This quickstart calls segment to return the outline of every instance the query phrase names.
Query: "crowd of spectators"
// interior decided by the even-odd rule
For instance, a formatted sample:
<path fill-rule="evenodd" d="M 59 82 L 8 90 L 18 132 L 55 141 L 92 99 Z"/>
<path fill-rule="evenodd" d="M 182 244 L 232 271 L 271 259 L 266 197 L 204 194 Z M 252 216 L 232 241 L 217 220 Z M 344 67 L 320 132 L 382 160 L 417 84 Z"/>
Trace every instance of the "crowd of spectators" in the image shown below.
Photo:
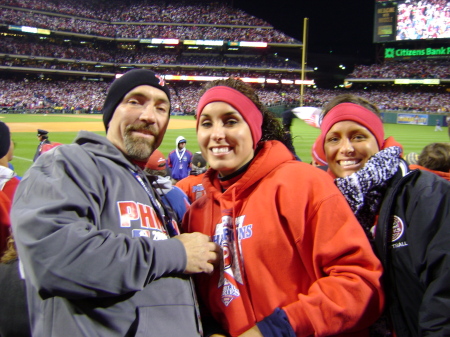
<path fill-rule="evenodd" d="M 262 25 L 252 26 L 248 23 L 259 23 L 258 19 L 252 17 L 241 11 L 222 6 L 212 10 L 208 7 L 197 7 L 197 11 L 201 11 L 201 15 L 190 15 L 195 12 L 194 7 L 178 5 L 166 7 L 167 14 L 157 17 L 158 21 L 132 21 L 121 22 L 103 21 L 78 17 L 61 17 L 51 13 L 37 12 L 33 10 L 27 11 L 9 8 L 2 8 L 0 15 L 0 23 L 11 25 L 29 26 L 57 31 L 72 32 L 112 38 L 167 38 L 186 40 L 194 40 L 198 39 L 207 40 L 248 41 L 257 41 L 271 43 L 297 43 L 299 42 L 261 21 Z M 200 26 L 204 24 L 225 24 L 215 18 L 221 15 L 233 19 L 228 26 Z M 179 18 L 174 22 L 161 21 L 161 18 Z M 229 11 L 236 12 L 236 15 L 229 15 Z M 2 0 L 1 4 L 10 2 Z M 152 10 L 154 6 L 150 6 L 148 10 Z M 146 9 L 142 8 L 144 14 Z"/>
<path fill-rule="evenodd" d="M 53 70 L 68 74 L 75 74 L 70 72 L 72 71 L 79 75 L 91 75 L 98 79 L 102 79 L 105 73 L 108 75 L 114 72 L 113 68 L 107 66 L 103 67 L 93 64 L 53 61 L 33 59 L 26 60 L 26 62 L 22 59 L 18 58 L 0 57 L 0 66 L 9 67 L 26 67 L 34 70 L 38 69 L 54 71 Z M 291 72 L 282 73 L 269 71 L 265 72 L 259 72 L 243 69 L 230 70 L 220 69 L 204 69 L 199 65 L 198 69 L 163 69 L 155 65 L 153 68 L 156 72 L 164 76 L 172 75 L 177 76 L 197 76 L 228 77 L 232 76 L 242 78 L 265 78 L 271 80 L 287 80 L 294 81 L 299 80 L 299 74 Z M 122 68 L 119 72 L 124 72 Z"/>
<path fill-rule="evenodd" d="M 0 79 L 0 106 L 5 107 L 13 107 L 19 109 L 61 108 L 66 112 L 83 109 L 88 110 L 100 110 L 104 101 L 108 83 L 104 82 L 78 81 L 56 81 L 52 82 L 40 80 L 30 80 L 26 79 L 18 80 L 12 80 Z"/>
<path fill-rule="evenodd" d="M 43 41 L 39 43 L 35 42 L 27 41 L 10 37 L 3 37 L 0 41 L 0 53 L 10 54 L 8 55 L 39 56 L 61 59 L 84 60 L 99 62 L 114 62 L 115 58 L 114 53 L 109 50 L 104 50 L 96 48 L 67 45 L 60 45 L 49 43 Z"/>
<path fill-rule="evenodd" d="M 66 0 L 62 1 L 24 0 L 0 0 L 0 5 L 5 6 L 0 13 L 0 23 L 38 27 L 59 31 L 75 32 L 110 37 L 144 38 L 157 37 L 161 38 L 257 41 L 288 43 L 298 42 L 273 28 L 266 22 L 223 4 L 198 1 L 195 5 L 175 2 L 136 0 L 131 3 L 117 0 Z M 162 75 L 178 75 L 256 77 L 293 80 L 299 78 L 299 64 L 274 55 L 246 55 L 232 56 L 221 54 L 202 55 L 190 53 L 147 50 L 144 45 L 138 45 L 133 49 L 121 48 L 121 44 L 108 42 L 83 45 L 69 43 L 65 44 L 56 40 L 37 40 L 3 37 L 0 42 L 0 66 L 106 73 L 116 73 L 119 65 L 149 65 Z M 76 110 L 97 111 L 104 98 L 109 80 L 97 81 L 82 80 L 61 82 L 55 81 L 44 81 L 42 74 L 40 80 L 16 81 L 4 79 L 0 82 L 1 93 L 0 106 L 13 106 L 19 108 L 32 108 L 61 107 L 67 111 Z M 362 90 L 355 93 L 380 105 L 382 109 L 436 112 L 450 112 L 449 93 L 427 92 L 410 90 L 406 91 L 387 89 Z M 450 78 L 450 61 L 434 60 L 415 60 L 356 66 L 348 78 L 386 79 L 403 78 Z M 190 113 L 194 111 L 201 85 L 197 82 L 172 82 L 173 112 Z M 298 86 L 258 85 L 258 94 L 266 105 L 294 104 L 300 100 Z M 335 90 L 306 88 L 303 99 L 305 105 L 320 106 L 339 93 Z M 445 0 L 422 1 L 435 6 L 444 5 Z M 257 73 L 248 68 L 262 68 Z M 206 25 L 224 25 L 219 27 Z"/>
<path fill-rule="evenodd" d="M 183 3 L 159 1 L 143 1 L 135 0 L 132 4 L 119 0 L 98 0 L 94 2 L 90 0 L 67 0 L 61 1 L 27 0 L 2 0 L 0 4 L 15 7 L 32 9 L 51 13 L 66 14 L 72 16 L 115 22 L 150 22 L 173 23 L 186 23 L 224 25 L 259 26 L 265 26 L 270 27 L 269 23 L 259 18 L 254 17 L 241 10 L 229 7 L 220 2 L 196 1 L 190 1 L 193 5 L 187 5 Z"/>
<path fill-rule="evenodd" d="M 352 73 L 348 75 L 348 78 L 389 79 L 450 79 L 450 59 L 441 59 L 439 60 L 419 60 L 397 61 L 385 62 L 381 64 L 363 65 L 357 65 Z"/>
<path fill-rule="evenodd" d="M 14 7 L 30 9 L 52 13 L 65 14 L 72 16 L 76 16 L 93 19 L 103 20 L 108 21 L 112 13 L 120 12 L 125 2 L 113 0 L 98 0 L 94 2 L 87 0 L 68 0 L 58 1 L 52 0 L 48 1 L 24 0 L 1 0 L 0 4 Z"/>
<path fill-rule="evenodd" d="M 7 107 L 21 109 L 61 108 L 68 112 L 81 109 L 85 112 L 94 112 L 98 111 L 105 97 L 109 81 L 57 81 L 0 79 L 0 107 Z M 450 92 L 425 92 L 417 90 L 397 90 L 390 87 L 380 87 L 372 90 L 351 90 L 352 93 L 363 97 L 377 104 L 383 110 L 393 111 L 397 110 L 432 113 L 450 113 Z M 200 82 L 169 82 L 172 98 L 172 111 L 178 114 L 193 113 L 199 98 L 199 93 L 202 87 Z M 281 105 L 297 105 L 300 98 L 300 91 L 298 86 L 288 86 L 254 85 L 262 102 L 268 106 Z M 338 94 L 349 92 L 349 89 L 322 89 L 310 87 L 304 89 L 303 105 L 320 107 Z"/>
<path fill-rule="evenodd" d="M 410 1 L 407 1 L 398 5 L 397 27 L 397 40 L 433 39 L 436 38 L 450 38 L 450 1 L 446 0 L 414 0 Z"/>
<path fill-rule="evenodd" d="M 286 69 L 297 70 L 301 69 L 299 63 L 280 57 L 269 55 L 265 56 L 259 55 L 237 56 L 230 57 L 225 55 L 196 55 L 170 54 L 166 52 L 154 52 L 146 50 L 129 50 L 117 48 L 113 50 L 110 45 L 102 47 L 99 43 L 95 48 L 90 46 L 64 45 L 60 45 L 43 41 L 39 43 L 22 40 L 10 37 L 4 37 L 0 42 L 0 53 L 8 54 L 8 58 L 12 55 L 18 55 L 40 57 L 49 57 L 57 59 L 69 59 L 73 64 L 73 60 L 82 61 L 80 60 L 119 64 L 123 63 L 128 64 L 174 65 L 207 65 L 225 67 L 229 66 L 246 68 L 250 67 Z M 66 69 L 62 60 L 53 61 L 54 69 Z M 17 66 L 28 66 L 29 60 L 22 58 L 15 62 Z"/>

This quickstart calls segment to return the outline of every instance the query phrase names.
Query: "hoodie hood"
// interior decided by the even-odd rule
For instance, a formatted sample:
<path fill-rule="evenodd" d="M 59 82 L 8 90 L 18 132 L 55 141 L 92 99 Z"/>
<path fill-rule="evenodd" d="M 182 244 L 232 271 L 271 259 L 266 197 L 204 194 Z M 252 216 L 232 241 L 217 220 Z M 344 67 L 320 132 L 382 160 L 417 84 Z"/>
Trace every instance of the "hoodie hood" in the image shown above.
<path fill-rule="evenodd" d="M 175 143 L 176 148 L 178 148 L 178 144 L 182 141 L 186 142 L 186 139 L 182 136 L 178 136 L 176 140 L 176 145 Z"/>
<path fill-rule="evenodd" d="M 74 143 L 83 146 L 83 148 L 99 157 L 103 157 L 111 160 L 122 166 L 128 167 L 134 170 L 136 169 L 135 165 L 116 147 L 105 137 L 91 132 L 85 131 L 80 131 L 74 141 Z"/>
<path fill-rule="evenodd" d="M 285 145 L 278 141 L 273 140 L 262 142 L 257 149 L 257 153 L 247 169 L 237 181 L 223 193 L 222 191 L 217 171 L 213 169 L 209 169 L 206 173 L 203 182 L 206 193 L 210 195 L 212 199 L 218 200 L 222 198 L 227 198 L 228 195 L 234 194 L 234 198 L 238 198 L 255 184 L 267 176 L 271 171 L 275 169 L 280 165 L 287 162 L 295 161 L 295 158 Z"/>

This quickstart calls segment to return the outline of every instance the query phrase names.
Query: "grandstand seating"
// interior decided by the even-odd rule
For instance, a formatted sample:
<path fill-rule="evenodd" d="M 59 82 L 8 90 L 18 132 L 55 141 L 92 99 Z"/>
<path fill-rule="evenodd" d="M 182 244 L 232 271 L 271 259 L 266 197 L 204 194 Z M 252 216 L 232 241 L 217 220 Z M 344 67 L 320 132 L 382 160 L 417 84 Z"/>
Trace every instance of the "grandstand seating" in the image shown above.
<path fill-rule="evenodd" d="M 227 76 L 296 80 L 300 79 L 300 64 L 294 60 L 300 59 L 301 43 L 277 30 L 265 21 L 223 4 L 190 0 L 192 4 L 137 0 L 128 8 L 122 0 L 97 0 L 94 7 L 92 0 L 45 1 L 41 0 L 0 0 L 0 35 L 0 68 L 3 72 L 0 76 L 0 106 L 35 110 L 57 108 L 65 112 L 95 112 L 99 110 L 108 86 L 115 73 L 122 72 L 127 68 L 140 67 L 150 68 L 163 75 Z M 379 104 L 382 109 L 433 112 L 450 112 L 450 94 L 445 86 L 425 87 L 403 87 L 371 84 L 364 89 L 355 85 L 349 90 Z M 429 78 L 450 79 L 449 61 L 427 61 L 416 60 L 369 65 L 359 65 L 347 76 L 349 81 L 356 79 L 370 83 L 372 79 L 413 78 Z M 299 87 L 291 84 L 280 83 L 253 84 L 266 105 L 282 104 L 295 106 L 300 98 Z M 226 44 L 219 47 L 198 46 L 195 50 L 181 43 L 175 46 L 157 45 L 139 42 L 154 37 L 165 39 L 193 40 L 254 41 L 269 43 L 267 49 L 239 48 L 235 51 Z M 169 81 L 173 97 L 173 112 L 190 113 L 194 111 L 201 83 Z M 304 105 L 320 106 L 345 89 L 329 90 L 307 87 L 303 99 Z M 51 30 L 50 35 L 24 33 L 9 29 L 9 25 L 28 26 Z"/>

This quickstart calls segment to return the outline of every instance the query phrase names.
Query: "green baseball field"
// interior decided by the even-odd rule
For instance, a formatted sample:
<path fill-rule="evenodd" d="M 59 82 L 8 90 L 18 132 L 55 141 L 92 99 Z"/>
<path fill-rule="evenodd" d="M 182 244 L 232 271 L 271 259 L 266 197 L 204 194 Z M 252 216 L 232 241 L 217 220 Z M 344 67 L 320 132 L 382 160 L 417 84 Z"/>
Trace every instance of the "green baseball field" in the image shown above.
<path fill-rule="evenodd" d="M 38 128 L 49 131 L 49 140 L 66 144 L 71 143 L 79 130 L 88 130 L 103 135 L 105 134 L 101 115 L 50 115 L 0 114 L 0 120 L 8 125 L 12 133 L 12 138 L 15 144 L 14 158 L 12 162 L 15 170 L 19 176 L 23 176 L 26 171 L 32 164 L 32 160 L 39 142 L 36 135 Z M 434 132 L 435 126 L 408 125 L 384 124 L 386 136 L 392 136 L 403 145 L 405 154 L 412 152 L 419 153 L 425 145 L 434 142 L 449 142 L 447 127 L 443 127 L 443 132 Z M 187 149 L 194 153 L 199 150 L 196 139 L 194 116 L 172 116 L 163 142 L 159 149 L 166 157 L 175 147 L 175 139 L 182 134 L 187 140 Z M 291 130 L 294 138 L 294 145 L 297 153 L 304 162 L 311 163 L 311 148 L 319 133 L 319 129 L 313 128 L 299 119 L 295 119 Z"/>

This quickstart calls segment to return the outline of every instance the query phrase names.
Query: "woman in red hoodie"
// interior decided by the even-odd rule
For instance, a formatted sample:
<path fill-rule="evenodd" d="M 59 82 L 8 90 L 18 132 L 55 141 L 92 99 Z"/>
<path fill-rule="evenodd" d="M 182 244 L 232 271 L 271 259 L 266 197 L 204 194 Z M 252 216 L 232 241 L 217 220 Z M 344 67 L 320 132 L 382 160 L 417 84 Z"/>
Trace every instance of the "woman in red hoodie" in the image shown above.
<path fill-rule="evenodd" d="M 367 329 L 379 316 L 383 307 L 383 295 L 380 284 L 382 269 L 379 261 L 375 256 L 365 235 L 344 198 L 326 172 L 298 161 L 282 142 L 285 138 L 281 125 L 261 103 L 252 89 L 240 80 L 230 79 L 211 82 L 199 101 L 197 112 L 197 137 L 202 154 L 210 166 L 203 180 L 206 195 L 194 202 L 184 219 L 184 228 L 189 232 L 201 232 L 211 236 L 222 248 L 223 258 L 221 265 L 211 275 L 199 276 L 196 280 L 207 336 L 317 336 L 340 335 L 367 336 Z M 220 326 L 220 332 L 209 326 L 212 321 Z"/>

